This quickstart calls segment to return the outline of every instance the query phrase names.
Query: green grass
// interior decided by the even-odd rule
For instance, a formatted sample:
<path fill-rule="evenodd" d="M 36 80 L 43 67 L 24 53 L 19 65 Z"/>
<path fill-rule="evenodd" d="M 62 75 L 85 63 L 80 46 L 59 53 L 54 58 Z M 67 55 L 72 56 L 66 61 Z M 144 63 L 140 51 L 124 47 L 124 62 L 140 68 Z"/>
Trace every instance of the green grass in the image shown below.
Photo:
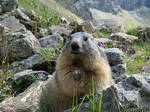
<path fill-rule="evenodd" d="M 45 49 L 41 48 L 40 50 L 41 54 L 44 58 L 46 61 L 50 61 L 56 54 L 52 49 L 47 50 L 49 49 Z"/>
<path fill-rule="evenodd" d="M 51 11 L 48 7 L 48 6 L 45 5 L 40 2 L 38 1 L 40 0 L 18 0 L 18 2 L 19 6 L 23 8 L 27 11 L 30 12 L 31 10 L 35 11 L 35 12 L 39 17 L 40 15 L 39 22 L 41 23 L 42 27 L 46 27 L 50 25 L 58 25 L 60 23 L 61 15 L 60 15 L 56 12 L 55 11 Z"/>
<path fill-rule="evenodd" d="M 147 11 L 149 9 L 143 6 L 137 10 L 142 13 L 143 12 Z"/>
<path fill-rule="evenodd" d="M 140 37 L 140 31 L 136 28 L 132 28 L 134 29 L 129 29 L 126 33 L 129 35 L 131 35 L 135 36 Z"/>
<path fill-rule="evenodd" d="M 91 112 L 96 112 L 94 111 L 99 112 L 101 112 L 102 108 L 102 101 L 103 93 L 103 89 L 102 87 L 101 96 L 98 104 L 98 108 L 97 106 L 95 98 L 94 83 L 93 77 L 92 80 L 92 88 L 93 89 L 89 88 L 90 92 L 89 96 L 88 94 L 84 95 L 84 97 L 82 99 L 81 103 L 77 106 L 74 105 L 75 98 L 73 96 L 72 110 L 72 112 L 80 112 L 80 109 L 83 104 L 85 99 L 88 98 L 89 101 L 91 105 L 91 110 L 92 108 Z M 72 95 L 75 96 L 75 95 L 76 94 Z"/>
<path fill-rule="evenodd" d="M 66 9 L 54 0 L 40 0 L 40 2 L 44 4 L 51 10 L 58 12 L 58 13 L 66 18 L 67 18 L 67 19 L 69 22 L 74 21 L 83 22 L 84 20 L 79 17 L 78 16 L 74 14 L 70 11 Z"/>
<path fill-rule="evenodd" d="M 143 42 L 140 41 L 136 42 L 133 46 L 133 47 L 136 51 L 137 53 L 138 51 L 143 52 L 143 55 L 141 56 L 135 56 L 135 58 L 132 62 L 131 60 L 131 56 L 127 55 L 126 56 L 127 70 L 127 74 L 130 75 L 138 73 L 142 73 L 144 71 L 140 70 L 145 66 L 149 66 L 150 68 L 150 65 L 148 65 L 147 60 L 148 62 L 147 57 L 150 56 L 150 42 Z M 150 73 L 150 69 L 149 71 L 146 71 Z"/>
<path fill-rule="evenodd" d="M 9 71 L 5 73 L 3 74 L 4 73 L 0 73 L 0 102 L 4 100 L 4 98 L 12 95 L 12 89 L 10 85 L 8 85 L 7 81 L 8 77 L 11 77 L 13 75 L 9 73 Z M 1 68 L 0 70 L 2 70 Z M 1 67 L 2 69 L 2 66 Z"/>
<path fill-rule="evenodd" d="M 94 38 L 110 38 L 110 33 L 109 33 L 106 31 L 97 32 L 99 31 L 93 33 L 93 35 Z"/>

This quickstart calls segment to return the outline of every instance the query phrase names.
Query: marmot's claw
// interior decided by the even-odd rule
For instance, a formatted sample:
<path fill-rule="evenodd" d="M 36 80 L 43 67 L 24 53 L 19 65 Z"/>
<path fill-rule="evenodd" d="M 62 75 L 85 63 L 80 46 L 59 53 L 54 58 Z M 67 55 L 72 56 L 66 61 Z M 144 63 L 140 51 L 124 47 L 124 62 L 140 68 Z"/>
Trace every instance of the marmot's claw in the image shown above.
<path fill-rule="evenodd" d="M 79 81 L 82 79 L 83 75 L 83 74 L 80 70 L 76 70 L 74 71 L 73 72 L 73 76 L 74 80 Z"/>

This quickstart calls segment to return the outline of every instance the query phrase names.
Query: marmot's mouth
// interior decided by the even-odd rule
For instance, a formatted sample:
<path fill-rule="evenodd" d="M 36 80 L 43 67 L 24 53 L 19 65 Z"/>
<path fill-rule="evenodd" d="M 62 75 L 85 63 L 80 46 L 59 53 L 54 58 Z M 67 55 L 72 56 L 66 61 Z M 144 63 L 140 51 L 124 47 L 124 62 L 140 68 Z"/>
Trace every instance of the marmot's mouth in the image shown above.
<path fill-rule="evenodd" d="M 71 54 L 76 54 L 74 55 L 82 54 L 78 51 L 71 51 Z"/>

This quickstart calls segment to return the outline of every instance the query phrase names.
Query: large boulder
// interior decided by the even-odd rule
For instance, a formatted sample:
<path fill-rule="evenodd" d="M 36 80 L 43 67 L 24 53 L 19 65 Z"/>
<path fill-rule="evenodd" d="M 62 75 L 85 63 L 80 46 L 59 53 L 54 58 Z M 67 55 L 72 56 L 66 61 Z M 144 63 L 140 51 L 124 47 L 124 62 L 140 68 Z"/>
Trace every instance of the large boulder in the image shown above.
<path fill-rule="evenodd" d="M 23 9 L 18 8 L 14 10 L 11 12 L 11 15 L 17 17 L 15 18 L 21 19 L 26 21 L 30 21 L 30 18 L 21 10 Z"/>
<path fill-rule="evenodd" d="M 25 70 L 26 71 L 22 71 L 17 73 L 12 76 L 13 77 L 8 78 L 8 82 L 6 83 L 10 83 L 8 84 L 12 86 L 11 87 L 15 93 L 13 94 L 18 94 L 22 92 L 28 87 L 36 80 L 44 80 L 48 79 L 49 73 L 48 73 L 44 71 L 39 71 Z"/>
<path fill-rule="evenodd" d="M 150 41 L 150 26 L 147 26 L 143 27 L 139 27 L 140 35 L 141 33 L 140 39 L 144 41 Z"/>
<path fill-rule="evenodd" d="M 116 48 L 109 48 L 104 50 L 106 54 L 110 65 L 112 70 L 112 74 L 113 78 L 117 81 L 120 81 L 126 77 L 126 68 L 125 55 L 124 54 L 120 49 Z"/>
<path fill-rule="evenodd" d="M 105 19 L 101 20 L 102 27 L 103 26 L 104 26 L 108 28 L 112 33 L 119 32 L 124 32 L 126 28 L 126 26 L 122 21 L 118 19 L 113 18 L 111 19 Z"/>
<path fill-rule="evenodd" d="M 103 90 L 102 102 L 101 109 L 102 107 L 102 112 L 118 112 L 122 111 L 129 112 L 149 112 L 150 110 L 150 74 L 146 73 L 141 73 L 143 74 L 135 74 L 118 83 L 114 85 L 113 85 L 105 90 Z M 92 103 L 88 102 L 81 105 L 80 110 L 79 112 L 90 112 L 92 111 L 91 104 Z M 97 94 L 95 97 L 95 103 L 96 107 L 99 107 L 100 97 L 101 99 L 101 94 Z M 71 112 L 72 110 L 70 109 L 66 111 L 63 112 Z"/>
<path fill-rule="evenodd" d="M 122 51 L 126 52 L 127 49 L 129 54 L 134 54 L 135 52 L 134 48 L 132 46 L 135 41 L 138 40 L 138 37 L 130 35 L 126 35 L 128 34 L 118 32 L 118 33 L 113 34 L 112 33 L 111 38 L 114 42 L 114 46 L 118 48 L 122 49 Z"/>
<path fill-rule="evenodd" d="M 72 22 L 68 25 L 72 28 L 70 29 L 73 29 L 72 33 L 81 32 L 94 33 L 95 29 L 91 21 L 86 21 L 82 23 L 79 23 L 76 21 Z"/>
<path fill-rule="evenodd" d="M 11 16 L 4 19 L 5 20 L 0 21 L 0 24 L 6 26 L 10 31 L 14 32 L 21 31 L 25 31 L 26 29 L 24 25 L 20 23 L 18 19 L 17 19 L 13 16 Z"/>
<path fill-rule="evenodd" d="M 60 34 L 58 35 L 65 36 L 69 36 L 71 32 L 72 31 L 64 27 L 60 26 L 52 26 L 48 28 L 50 29 L 49 30 L 50 34 L 55 35 Z"/>
<path fill-rule="evenodd" d="M 39 51 L 40 45 L 38 41 L 30 31 L 21 31 L 23 32 L 8 33 L 3 36 L 1 41 L 0 42 L 0 56 L 4 57 L 8 57 L 12 59 L 17 59 L 15 58 L 19 59 L 18 58 L 20 59 L 29 57 L 37 53 L 39 53 Z"/>
<path fill-rule="evenodd" d="M 5 26 L 6 25 L 0 24 L 0 34 L 2 38 L 3 34 L 9 33 L 10 31 L 10 29 Z M 0 40 L 2 39 L 1 37 Z"/>
<path fill-rule="evenodd" d="M 10 12 L 18 7 L 18 3 L 17 0 L 1 0 L 1 5 L 2 11 L 3 13 L 8 12 Z"/>
<path fill-rule="evenodd" d="M 37 64 L 39 64 L 43 62 L 43 57 L 40 55 L 35 54 L 35 55 L 32 56 L 28 58 L 21 61 L 17 61 L 12 63 L 9 68 L 11 72 L 15 73 L 21 71 L 28 69 L 32 69 L 32 67 L 33 67 Z"/>
<path fill-rule="evenodd" d="M 16 96 L 17 97 L 12 97 L 4 100 L 4 101 L 0 103 L 0 112 L 36 112 L 38 108 L 39 96 L 41 92 L 42 88 L 43 87 L 45 83 L 41 81 L 36 81 L 22 93 Z"/>
<path fill-rule="evenodd" d="M 138 37 L 130 35 L 128 35 L 124 33 L 119 32 L 114 34 L 111 36 L 112 41 L 113 40 L 120 41 L 121 42 L 125 42 L 131 44 L 133 44 L 137 39 L 138 41 Z"/>
<path fill-rule="evenodd" d="M 102 43 L 103 44 L 104 44 L 108 46 L 113 46 L 113 41 L 111 39 L 105 38 L 94 38 L 94 40 L 100 47 Z"/>
<path fill-rule="evenodd" d="M 29 69 L 35 70 L 35 71 L 39 70 L 37 71 L 41 70 L 39 71 L 43 70 L 48 72 L 51 73 L 53 72 L 53 68 L 55 68 L 55 64 L 56 64 L 54 57 L 53 59 L 46 60 L 45 57 L 45 56 L 37 54 L 34 55 L 28 58 L 21 61 L 16 61 L 12 63 L 9 67 L 9 71 L 13 73 L 15 73 Z M 50 68 L 51 66 L 51 70 Z"/>
<path fill-rule="evenodd" d="M 42 48 L 50 50 L 48 49 L 50 49 L 54 50 L 59 49 L 60 45 L 62 47 L 64 39 L 58 34 L 56 35 L 52 35 L 39 39 L 39 42 Z"/>

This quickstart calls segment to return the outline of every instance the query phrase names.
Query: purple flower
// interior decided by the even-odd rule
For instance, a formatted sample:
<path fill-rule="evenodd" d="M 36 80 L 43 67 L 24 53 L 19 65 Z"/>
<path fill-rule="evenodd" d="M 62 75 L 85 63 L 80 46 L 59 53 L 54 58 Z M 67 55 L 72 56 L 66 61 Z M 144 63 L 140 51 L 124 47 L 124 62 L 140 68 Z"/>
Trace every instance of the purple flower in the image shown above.
<path fill-rule="evenodd" d="M 135 57 L 133 56 L 131 56 L 131 61 L 134 61 Z"/>
<path fill-rule="evenodd" d="M 100 47 L 105 48 L 105 44 L 102 44 L 101 42 Z"/>
<path fill-rule="evenodd" d="M 126 49 L 126 54 L 128 54 L 129 50 L 129 48 Z"/>
<path fill-rule="evenodd" d="M 149 69 L 150 67 L 146 66 L 142 68 L 142 70 L 143 72 L 148 71 L 149 71 Z"/>
<path fill-rule="evenodd" d="M 102 38 L 104 38 L 104 35 L 101 35 Z"/>
<path fill-rule="evenodd" d="M 42 78 L 46 75 L 43 73 L 44 72 L 40 73 L 40 77 Z"/>

